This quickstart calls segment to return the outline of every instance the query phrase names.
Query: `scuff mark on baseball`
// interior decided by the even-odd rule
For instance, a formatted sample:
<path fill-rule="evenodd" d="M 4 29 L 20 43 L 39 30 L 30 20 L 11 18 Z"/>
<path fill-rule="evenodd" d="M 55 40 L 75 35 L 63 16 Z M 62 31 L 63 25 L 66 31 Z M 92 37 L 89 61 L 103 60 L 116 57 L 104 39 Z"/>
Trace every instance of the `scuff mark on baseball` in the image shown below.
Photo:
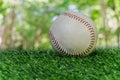
<path fill-rule="evenodd" d="M 82 56 L 90 54 L 91 52 L 94 48 L 97 41 L 97 30 L 92 20 L 88 17 L 81 13 L 77 12 L 74 12 L 68 11 L 64 13 L 59 16 L 53 23 L 49 31 L 50 40 L 52 45 L 54 49 L 62 53 L 67 55 L 78 56 Z"/>

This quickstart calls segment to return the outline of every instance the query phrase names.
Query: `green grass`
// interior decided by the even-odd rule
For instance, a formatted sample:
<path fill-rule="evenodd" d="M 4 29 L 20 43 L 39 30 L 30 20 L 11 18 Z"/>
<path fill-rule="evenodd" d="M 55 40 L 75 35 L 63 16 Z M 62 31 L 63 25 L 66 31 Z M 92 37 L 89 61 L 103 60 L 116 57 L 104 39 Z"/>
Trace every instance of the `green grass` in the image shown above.
<path fill-rule="evenodd" d="M 120 80 L 120 49 L 114 48 L 99 48 L 95 50 L 94 49 L 93 53 L 87 56 L 83 57 L 75 57 L 65 56 L 58 54 L 58 53 L 51 50 L 47 50 L 43 49 L 35 50 L 13 50 L 0 51 L 0 80 Z"/>

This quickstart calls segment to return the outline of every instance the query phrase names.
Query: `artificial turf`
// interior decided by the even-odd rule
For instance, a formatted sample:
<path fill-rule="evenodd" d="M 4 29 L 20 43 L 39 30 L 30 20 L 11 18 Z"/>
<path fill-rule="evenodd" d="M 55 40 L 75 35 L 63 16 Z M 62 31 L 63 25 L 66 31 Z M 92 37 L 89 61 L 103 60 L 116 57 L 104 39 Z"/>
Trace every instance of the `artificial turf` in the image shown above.
<path fill-rule="evenodd" d="M 120 80 L 120 49 L 116 48 L 97 48 L 99 49 L 95 49 L 90 55 L 83 57 L 75 57 L 65 56 L 53 51 L 54 50 L 46 49 L 42 49 L 34 50 L 36 49 L 21 50 L 17 49 L 5 50 L 1 50 L 0 53 L 0 80 Z"/>

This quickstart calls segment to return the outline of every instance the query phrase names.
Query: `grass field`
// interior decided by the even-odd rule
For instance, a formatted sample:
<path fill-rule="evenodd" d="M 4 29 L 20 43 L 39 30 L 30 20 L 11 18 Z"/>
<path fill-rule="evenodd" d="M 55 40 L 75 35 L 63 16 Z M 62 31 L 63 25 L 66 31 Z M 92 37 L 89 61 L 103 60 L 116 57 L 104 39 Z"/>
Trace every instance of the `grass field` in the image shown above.
<path fill-rule="evenodd" d="M 41 49 L 37 50 L 16 50 L 18 49 L 10 50 L 0 51 L 0 80 L 120 80 L 120 49 L 114 48 L 99 48 L 95 50 L 94 49 L 93 53 L 87 56 L 83 57 L 74 57 L 64 56 L 52 51 L 52 50 Z"/>

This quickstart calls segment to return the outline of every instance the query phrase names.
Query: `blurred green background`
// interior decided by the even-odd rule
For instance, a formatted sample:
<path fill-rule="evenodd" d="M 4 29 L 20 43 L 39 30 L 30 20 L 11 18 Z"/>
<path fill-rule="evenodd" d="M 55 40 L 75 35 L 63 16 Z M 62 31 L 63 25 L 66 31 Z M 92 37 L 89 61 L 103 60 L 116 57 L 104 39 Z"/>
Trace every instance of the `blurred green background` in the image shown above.
<path fill-rule="evenodd" d="M 75 0 L 0 0 L 0 47 L 1 49 L 6 48 L 25 48 L 23 49 L 30 48 L 50 48 L 50 45 L 48 33 L 49 29 L 51 26 L 53 22 L 58 16 L 64 12 L 69 10 L 74 11 L 78 11 L 83 13 L 91 18 L 94 22 L 98 30 L 98 39 L 97 46 L 102 47 L 112 46 L 113 47 L 119 47 L 120 45 L 120 0 Z"/>

